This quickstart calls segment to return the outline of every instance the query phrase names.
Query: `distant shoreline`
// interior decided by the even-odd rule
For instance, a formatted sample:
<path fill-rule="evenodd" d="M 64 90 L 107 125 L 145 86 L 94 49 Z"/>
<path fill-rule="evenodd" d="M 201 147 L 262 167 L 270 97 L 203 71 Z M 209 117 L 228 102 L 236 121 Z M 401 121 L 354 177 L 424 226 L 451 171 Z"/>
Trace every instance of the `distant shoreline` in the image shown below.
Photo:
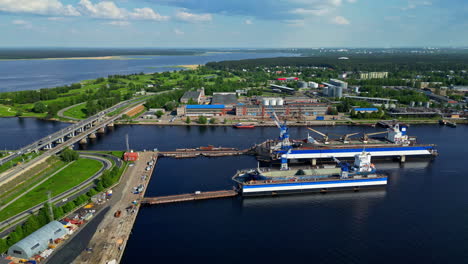
<path fill-rule="evenodd" d="M 9 61 L 28 60 L 115 60 L 128 59 L 132 59 L 130 58 L 124 58 L 121 56 L 98 56 L 96 57 L 62 57 L 42 58 L 34 58 L 14 59 L 0 59 L 0 61 Z"/>

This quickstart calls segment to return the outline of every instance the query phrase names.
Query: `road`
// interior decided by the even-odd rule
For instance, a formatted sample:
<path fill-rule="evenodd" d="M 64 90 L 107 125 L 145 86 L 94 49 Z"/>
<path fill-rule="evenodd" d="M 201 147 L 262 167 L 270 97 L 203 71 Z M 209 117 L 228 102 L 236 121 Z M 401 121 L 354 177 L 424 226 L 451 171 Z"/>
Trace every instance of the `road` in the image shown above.
<path fill-rule="evenodd" d="M 60 203 L 61 200 L 68 197 L 74 193 L 78 192 L 85 187 L 90 184 L 96 179 L 102 175 L 103 171 L 112 168 L 112 162 L 107 159 L 103 157 L 104 154 L 95 155 L 91 153 L 87 153 L 86 155 L 80 155 L 81 157 L 86 158 L 93 159 L 101 162 L 103 165 L 99 171 L 85 181 L 63 193 L 60 194 L 52 198 L 52 203 Z M 23 222 L 22 220 L 31 214 L 37 212 L 41 208 L 42 208 L 45 203 L 45 201 L 23 212 L 4 221 L 0 222 L 0 230 L 6 227 L 10 224 L 15 223 L 10 227 L 0 233 L 0 237 L 2 237 L 9 233 L 16 225 Z"/>
<path fill-rule="evenodd" d="M 85 104 L 85 102 L 77 104 L 76 104 L 62 109 L 57 112 L 57 116 L 68 119 L 76 121 L 81 121 L 82 119 L 75 118 L 73 117 L 66 116 L 65 117 L 64 112 L 79 105 Z"/>

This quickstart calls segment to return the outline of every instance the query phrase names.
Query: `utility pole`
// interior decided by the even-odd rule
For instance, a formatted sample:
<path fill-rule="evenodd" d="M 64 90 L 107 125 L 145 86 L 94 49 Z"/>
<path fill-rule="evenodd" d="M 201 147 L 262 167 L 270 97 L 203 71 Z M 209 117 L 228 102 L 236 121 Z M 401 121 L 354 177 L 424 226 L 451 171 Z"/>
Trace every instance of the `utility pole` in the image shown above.
<path fill-rule="evenodd" d="M 128 134 L 127 133 L 125 137 L 126 143 L 126 147 L 128 153 L 130 151 L 129 142 Z"/>
<path fill-rule="evenodd" d="M 54 217 L 52 205 L 51 193 L 50 189 L 47 193 L 48 193 L 48 197 L 49 211 L 51 220 L 49 221 L 53 221 L 55 219 Z"/>

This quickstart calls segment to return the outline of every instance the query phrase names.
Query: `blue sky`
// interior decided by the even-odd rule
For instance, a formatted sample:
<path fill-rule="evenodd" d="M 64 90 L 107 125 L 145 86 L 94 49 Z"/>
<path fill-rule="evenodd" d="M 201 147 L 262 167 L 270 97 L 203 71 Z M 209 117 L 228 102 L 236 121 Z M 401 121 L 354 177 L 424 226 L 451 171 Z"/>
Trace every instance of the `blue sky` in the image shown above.
<path fill-rule="evenodd" d="M 256 48 L 283 47 L 361 47 L 468 46 L 468 0 L 289 0 L 0 0 L 0 46 L 5 47 L 19 46 L 102 47 L 252 47 Z"/>

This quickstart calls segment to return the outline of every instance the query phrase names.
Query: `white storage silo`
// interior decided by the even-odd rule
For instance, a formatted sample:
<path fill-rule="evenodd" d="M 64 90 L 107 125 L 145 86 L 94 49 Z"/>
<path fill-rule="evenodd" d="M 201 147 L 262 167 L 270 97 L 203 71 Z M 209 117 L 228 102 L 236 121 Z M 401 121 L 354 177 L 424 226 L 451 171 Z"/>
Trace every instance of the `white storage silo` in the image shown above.
<path fill-rule="evenodd" d="M 284 105 L 284 100 L 282 98 L 278 98 L 277 103 L 278 106 L 280 106 Z"/>
<path fill-rule="evenodd" d="M 270 105 L 270 101 L 269 98 L 263 98 L 262 102 L 263 100 L 263 105 L 268 106 Z"/>
<path fill-rule="evenodd" d="M 270 101 L 270 105 L 272 106 L 276 106 L 277 104 L 277 99 L 275 98 L 271 98 Z"/>

